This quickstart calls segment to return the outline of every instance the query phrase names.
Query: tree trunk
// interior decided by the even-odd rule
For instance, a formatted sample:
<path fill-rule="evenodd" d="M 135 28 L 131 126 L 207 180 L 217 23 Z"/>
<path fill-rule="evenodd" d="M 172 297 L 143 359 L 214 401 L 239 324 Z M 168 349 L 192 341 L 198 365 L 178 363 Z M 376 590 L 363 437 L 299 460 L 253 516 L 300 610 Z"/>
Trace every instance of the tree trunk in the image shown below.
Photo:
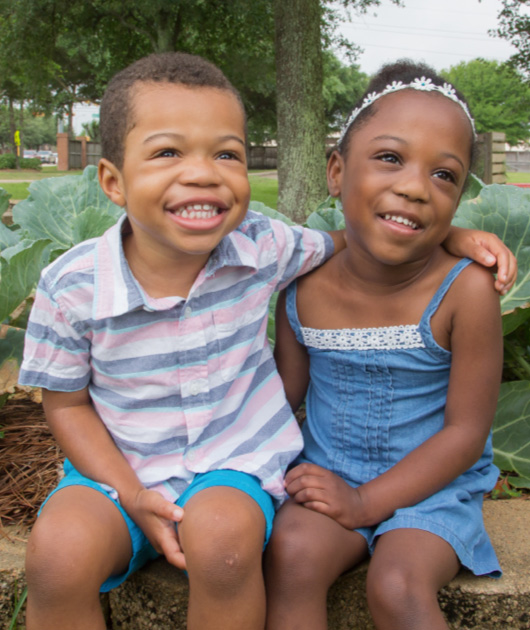
<path fill-rule="evenodd" d="M 15 139 L 16 125 L 14 105 L 13 99 L 9 95 L 8 100 L 9 121 L 11 142 L 14 156 L 15 154 L 15 168 L 19 170 L 19 159 L 17 153 L 17 147 L 15 143 Z"/>
<path fill-rule="evenodd" d="M 298 223 L 303 223 L 306 217 L 327 194 L 325 171 L 326 162 L 325 149 L 326 132 L 322 91 L 323 78 L 320 25 L 321 21 L 321 8 L 319 0 L 275 0 L 276 65 L 278 144 L 278 171 L 279 189 L 278 210 L 289 216 Z"/>

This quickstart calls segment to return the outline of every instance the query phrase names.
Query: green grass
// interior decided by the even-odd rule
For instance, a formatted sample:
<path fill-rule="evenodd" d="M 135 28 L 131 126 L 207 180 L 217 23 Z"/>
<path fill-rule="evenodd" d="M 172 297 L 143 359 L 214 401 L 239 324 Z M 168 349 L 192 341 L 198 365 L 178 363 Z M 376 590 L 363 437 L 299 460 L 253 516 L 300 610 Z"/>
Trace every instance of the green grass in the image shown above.
<path fill-rule="evenodd" d="M 277 208 L 278 188 L 278 182 L 276 178 L 257 177 L 255 176 L 249 175 L 249 179 L 251 188 L 251 200 L 255 201 L 259 201 L 263 203 L 267 206 L 275 209 Z"/>
<path fill-rule="evenodd" d="M 520 172 L 507 172 L 507 183 L 530 183 L 530 173 Z"/>
<path fill-rule="evenodd" d="M 0 187 L 4 188 L 11 196 L 11 199 L 20 200 L 27 198 L 29 183 L 19 180 L 38 180 L 50 177 L 81 174 L 82 171 L 57 172 L 56 167 L 51 167 L 43 171 L 0 171 L 0 180 L 10 180 L 9 183 L 0 183 Z M 253 176 L 250 172 L 249 177 L 251 188 L 251 199 L 255 201 L 259 201 L 272 208 L 276 209 L 277 205 L 278 189 L 278 182 L 276 178 L 259 177 Z"/>
<path fill-rule="evenodd" d="M 10 199 L 19 201 L 27 198 L 28 194 L 28 188 L 29 184 L 21 182 L 17 183 L 16 182 L 12 183 L 4 183 L 0 184 L 0 187 L 5 189 L 10 195 Z"/>

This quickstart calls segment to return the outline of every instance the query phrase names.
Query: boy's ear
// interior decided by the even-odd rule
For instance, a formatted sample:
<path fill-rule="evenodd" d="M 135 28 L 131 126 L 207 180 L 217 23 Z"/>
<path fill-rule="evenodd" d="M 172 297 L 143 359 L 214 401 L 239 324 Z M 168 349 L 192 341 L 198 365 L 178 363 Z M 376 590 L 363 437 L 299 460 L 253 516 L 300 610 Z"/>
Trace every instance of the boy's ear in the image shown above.
<path fill-rule="evenodd" d="M 342 180 L 345 166 L 343 157 L 337 151 L 333 151 L 328 161 L 327 168 L 327 181 L 329 194 L 333 197 L 340 197 L 342 186 Z"/>
<path fill-rule="evenodd" d="M 121 207 L 125 207 L 126 203 L 126 200 L 124 192 L 123 181 L 120 170 L 111 162 L 105 158 L 101 158 L 98 164 L 98 176 L 100 185 L 103 191 L 112 202 Z"/>

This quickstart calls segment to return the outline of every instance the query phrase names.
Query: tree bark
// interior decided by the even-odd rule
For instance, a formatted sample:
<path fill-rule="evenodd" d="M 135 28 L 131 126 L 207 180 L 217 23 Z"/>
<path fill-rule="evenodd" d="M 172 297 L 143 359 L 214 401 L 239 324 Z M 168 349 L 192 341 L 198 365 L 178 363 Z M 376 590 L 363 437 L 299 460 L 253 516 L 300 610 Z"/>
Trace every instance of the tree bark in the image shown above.
<path fill-rule="evenodd" d="M 325 148 L 326 132 L 322 91 L 323 77 L 320 27 L 321 23 L 321 8 L 319 0 L 275 0 L 276 76 L 277 91 L 278 157 L 278 173 L 279 187 L 278 210 L 299 223 L 303 223 L 305 219 L 327 195 L 325 172 L 326 163 Z"/>

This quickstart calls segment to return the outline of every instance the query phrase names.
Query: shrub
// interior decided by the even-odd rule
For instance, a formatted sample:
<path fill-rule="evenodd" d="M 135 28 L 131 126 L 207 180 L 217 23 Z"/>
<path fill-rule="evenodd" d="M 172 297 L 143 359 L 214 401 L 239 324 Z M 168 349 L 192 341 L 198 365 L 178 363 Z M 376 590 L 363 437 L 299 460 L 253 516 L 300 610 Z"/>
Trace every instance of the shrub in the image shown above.
<path fill-rule="evenodd" d="M 0 170 L 11 169 L 16 169 L 16 156 L 12 153 L 6 153 L 4 154 L 0 154 Z M 41 170 L 42 166 L 39 158 L 25 158 L 21 157 L 19 160 L 19 167 L 26 169 Z"/>

